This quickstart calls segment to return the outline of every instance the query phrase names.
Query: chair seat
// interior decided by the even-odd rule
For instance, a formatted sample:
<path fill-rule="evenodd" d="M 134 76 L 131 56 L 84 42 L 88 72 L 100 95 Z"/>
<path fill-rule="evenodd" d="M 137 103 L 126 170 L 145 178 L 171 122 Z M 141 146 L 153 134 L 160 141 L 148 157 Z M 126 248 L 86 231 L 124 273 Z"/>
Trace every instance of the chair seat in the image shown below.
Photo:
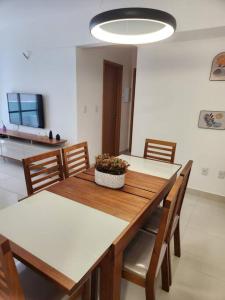
<path fill-rule="evenodd" d="M 149 218 L 146 224 L 144 224 L 143 229 L 149 232 L 156 234 L 158 233 L 160 223 L 162 214 L 163 212 L 163 207 L 157 207 L 149 217 Z"/>
<path fill-rule="evenodd" d="M 156 235 L 145 231 L 144 230 L 140 230 L 137 234 L 133 240 L 126 249 L 124 255 L 123 268 L 124 270 L 135 274 L 145 279 L 149 266 L 156 238 Z M 160 256 L 160 262 L 163 260 L 167 245 L 164 242 Z M 157 274 L 159 270 L 158 268 L 157 272 Z M 161 263 L 159 263 L 160 267 Z"/>
<path fill-rule="evenodd" d="M 56 284 L 48 280 L 42 276 L 33 271 L 17 260 L 15 260 L 17 270 L 22 288 L 25 295 L 25 299 L 28 300 L 68 300 L 69 298 Z"/>

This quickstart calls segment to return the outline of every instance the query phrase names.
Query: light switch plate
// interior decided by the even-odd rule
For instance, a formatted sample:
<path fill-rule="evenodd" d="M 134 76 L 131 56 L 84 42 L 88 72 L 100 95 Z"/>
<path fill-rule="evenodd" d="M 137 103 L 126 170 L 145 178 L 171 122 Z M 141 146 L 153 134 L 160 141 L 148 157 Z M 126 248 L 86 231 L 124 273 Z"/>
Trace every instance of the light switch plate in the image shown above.
<path fill-rule="evenodd" d="M 129 102 L 130 94 L 130 88 L 129 87 L 125 87 L 123 90 L 122 99 L 123 102 Z"/>

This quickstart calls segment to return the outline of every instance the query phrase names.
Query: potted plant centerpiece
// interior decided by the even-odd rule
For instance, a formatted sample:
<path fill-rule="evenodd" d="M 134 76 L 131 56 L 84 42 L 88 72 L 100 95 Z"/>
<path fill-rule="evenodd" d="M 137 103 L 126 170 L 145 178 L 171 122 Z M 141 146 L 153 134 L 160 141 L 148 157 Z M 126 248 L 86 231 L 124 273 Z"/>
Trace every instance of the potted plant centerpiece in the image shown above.
<path fill-rule="evenodd" d="M 127 170 L 128 166 L 127 162 L 119 158 L 111 156 L 107 154 L 103 154 L 96 157 L 95 172 L 95 182 L 100 185 L 115 189 L 117 189 L 123 187 L 125 183 L 125 174 Z"/>

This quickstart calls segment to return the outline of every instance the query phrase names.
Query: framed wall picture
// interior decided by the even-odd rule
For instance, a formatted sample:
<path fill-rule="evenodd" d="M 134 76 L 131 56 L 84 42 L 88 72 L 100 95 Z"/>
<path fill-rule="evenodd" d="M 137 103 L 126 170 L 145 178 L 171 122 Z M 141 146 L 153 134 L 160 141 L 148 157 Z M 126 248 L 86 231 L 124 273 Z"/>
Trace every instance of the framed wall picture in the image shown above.
<path fill-rule="evenodd" d="M 198 126 L 200 128 L 208 129 L 221 130 L 225 130 L 225 111 L 213 111 L 201 110 L 200 113 L 199 117 Z"/>
<path fill-rule="evenodd" d="M 210 78 L 211 81 L 224 81 L 225 79 L 225 52 L 221 52 L 223 53 L 220 53 L 214 57 L 212 64 Z"/>

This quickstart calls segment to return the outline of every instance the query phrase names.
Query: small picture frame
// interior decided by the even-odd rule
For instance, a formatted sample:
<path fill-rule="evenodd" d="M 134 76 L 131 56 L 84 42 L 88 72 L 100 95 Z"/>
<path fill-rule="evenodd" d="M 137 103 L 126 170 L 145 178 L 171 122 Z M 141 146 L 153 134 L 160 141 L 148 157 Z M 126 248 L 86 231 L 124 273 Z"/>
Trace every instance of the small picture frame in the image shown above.
<path fill-rule="evenodd" d="M 225 111 L 215 111 L 201 110 L 199 116 L 198 126 L 199 128 L 208 129 L 221 130 L 225 130 Z"/>
<path fill-rule="evenodd" d="M 225 81 L 225 52 L 222 52 L 220 53 L 214 57 L 211 68 L 210 79 L 210 81 Z"/>

